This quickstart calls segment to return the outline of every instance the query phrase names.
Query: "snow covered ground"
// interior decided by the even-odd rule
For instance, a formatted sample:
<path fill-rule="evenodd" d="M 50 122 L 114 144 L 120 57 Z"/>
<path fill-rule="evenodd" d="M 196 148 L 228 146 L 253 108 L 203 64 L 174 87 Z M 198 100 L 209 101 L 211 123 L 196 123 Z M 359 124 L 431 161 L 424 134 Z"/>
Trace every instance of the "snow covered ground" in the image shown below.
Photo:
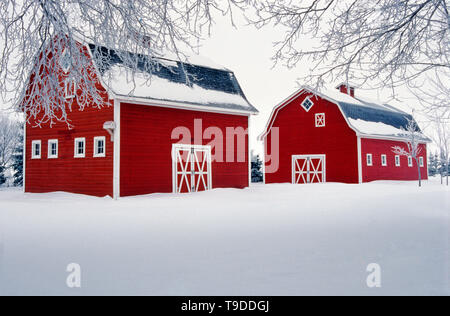
<path fill-rule="evenodd" d="M 321 185 L 256 185 L 246 190 L 227 189 L 182 196 L 158 195 L 124 198 L 119 201 L 60 193 L 23 195 L 18 189 L 0 189 L 0 295 L 25 294 L 98 295 L 102 294 L 185 295 L 312 295 L 316 294 L 399 295 L 449 295 L 449 229 L 450 191 L 433 180 L 420 189 L 414 183 L 382 182 L 360 185 L 327 184 Z M 82 274 L 81 289 L 71 289 L 66 286 L 66 266 L 71 263 L 80 264 Z M 381 288 L 368 288 L 366 268 L 371 262 L 381 265 Z"/>

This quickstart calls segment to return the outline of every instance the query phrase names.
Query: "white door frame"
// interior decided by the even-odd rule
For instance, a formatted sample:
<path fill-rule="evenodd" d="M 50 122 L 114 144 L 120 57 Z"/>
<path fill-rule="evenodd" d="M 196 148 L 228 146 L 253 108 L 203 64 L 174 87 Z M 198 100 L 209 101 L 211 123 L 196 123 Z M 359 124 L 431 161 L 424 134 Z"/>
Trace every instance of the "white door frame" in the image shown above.
<path fill-rule="evenodd" d="M 292 158 L 292 183 L 294 184 L 298 184 L 296 175 L 300 173 L 301 172 L 296 172 L 296 164 L 299 159 L 306 159 L 305 164 L 307 164 L 307 178 L 303 178 L 305 181 L 305 183 L 310 183 L 310 165 L 309 160 L 312 159 L 321 159 L 322 167 L 322 183 L 326 183 L 326 155 L 322 154 L 316 154 L 314 155 L 293 155 Z M 313 173 L 316 174 L 318 173 L 317 170 L 313 170 Z M 300 167 L 299 165 L 299 169 L 301 169 Z M 313 178 L 314 180 L 314 175 Z"/>
<path fill-rule="evenodd" d="M 182 175 L 190 184 L 188 188 L 189 193 L 198 191 L 201 179 L 205 180 L 204 176 L 207 175 L 207 183 L 205 186 L 208 191 L 212 189 L 211 147 L 211 146 L 176 144 L 172 144 L 172 161 L 173 193 L 179 193 L 178 180 L 178 175 Z M 184 167 L 180 172 L 178 169 L 178 159 L 180 158 L 179 151 L 190 151 L 191 153 L 188 158 Z M 206 153 L 206 159 L 201 166 L 196 158 L 195 153 L 200 151 Z M 195 176 L 200 176 L 197 183 L 195 183 Z M 195 171 L 195 166 L 196 162 L 199 171 Z M 204 170 L 205 166 L 207 169 L 206 173 Z M 190 172 L 186 172 L 189 168 Z M 195 184 L 195 188 L 191 185 Z"/>

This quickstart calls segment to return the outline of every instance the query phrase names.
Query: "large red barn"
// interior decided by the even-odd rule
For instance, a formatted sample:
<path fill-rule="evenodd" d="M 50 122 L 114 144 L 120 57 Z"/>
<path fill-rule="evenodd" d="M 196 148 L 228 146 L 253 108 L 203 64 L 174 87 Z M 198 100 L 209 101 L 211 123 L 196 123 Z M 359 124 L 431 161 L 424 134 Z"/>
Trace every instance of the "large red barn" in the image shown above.
<path fill-rule="evenodd" d="M 257 113 L 256 109 L 248 102 L 233 72 L 224 68 L 202 63 L 186 62 L 161 58 L 158 67 L 152 70 L 150 81 L 142 68 L 134 74 L 134 80 L 130 80 L 130 71 L 117 53 L 104 47 L 87 44 L 83 47 L 92 59 L 101 90 L 107 94 L 106 101 L 111 105 L 100 109 L 89 107 L 80 112 L 74 103 L 67 116 L 73 128 L 69 129 L 66 123 L 57 123 L 51 127 L 45 124 L 39 127 L 27 123 L 25 143 L 25 192 L 42 192 L 63 191 L 90 195 L 119 197 L 153 193 L 188 192 L 227 187 L 242 188 L 249 186 L 250 173 L 249 144 L 248 128 L 250 116 Z M 66 89 L 66 98 L 74 98 L 76 92 Z M 243 144 L 234 146 L 220 145 L 220 135 L 224 138 L 222 143 Z"/>
<path fill-rule="evenodd" d="M 378 104 L 355 96 L 355 89 L 343 83 L 334 90 L 324 90 L 319 92 L 307 87 L 302 88 L 274 108 L 264 132 L 259 139 L 265 142 L 265 183 L 308 183 L 327 182 L 360 183 L 378 180 L 418 180 L 418 169 L 415 161 L 410 157 L 395 155 L 392 149 L 394 146 L 407 147 L 404 129 L 413 118 L 408 114 L 387 104 Z M 427 179 L 427 145 L 429 139 L 423 136 L 419 161 L 423 179 Z"/>

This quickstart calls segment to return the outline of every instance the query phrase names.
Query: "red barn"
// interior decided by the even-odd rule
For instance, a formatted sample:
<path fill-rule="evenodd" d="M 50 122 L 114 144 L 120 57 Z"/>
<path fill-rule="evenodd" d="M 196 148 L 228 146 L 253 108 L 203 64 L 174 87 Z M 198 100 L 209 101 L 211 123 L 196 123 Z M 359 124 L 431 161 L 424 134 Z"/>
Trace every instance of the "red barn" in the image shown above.
<path fill-rule="evenodd" d="M 135 73 L 134 81 L 130 79 L 130 70 L 116 52 L 103 47 L 85 44 L 83 48 L 89 55 L 95 67 L 95 77 L 102 84 L 98 88 L 107 94 L 106 100 L 111 106 L 100 109 L 90 107 L 80 112 L 75 104 L 68 113 L 72 129 L 68 129 L 65 123 L 35 127 L 27 123 L 25 145 L 25 192 L 42 192 L 63 191 L 98 196 L 128 196 L 153 193 L 179 193 L 199 191 L 215 188 L 243 188 L 249 186 L 250 173 L 249 144 L 248 128 L 250 116 L 257 113 L 256 109 L 248 102 L 233 72 L 226 69 L 205 64 L 164 59 L 159 60 L 160 66 L 153 69 L 150 81 L 144 67 Z M 74 98 L 77 89 L 66 89 L 66 98 Z"/>
<path fill-rule="evenodd" d="M 393 153 L 392 146 L 407 147 L 404 130 L 412 117 L 406 113 L 387 104 L 377 104 L 355 96 L 355 88 L 342 84 L 335 90 L 318 92 L 305 86 L 274 108 L 264 132 L 259 139 L 264 141 L 265 151 L 265 183 L 308 183 L 327 182 L 360 183 L 378 180 L 418 180 L 418 168 L 413 158 L 404 156 L 399 156 Z M 420 165 L 423 178 L 427 179 L 427 144 L 430 140 L 423 135 L 421 146 Z"/>

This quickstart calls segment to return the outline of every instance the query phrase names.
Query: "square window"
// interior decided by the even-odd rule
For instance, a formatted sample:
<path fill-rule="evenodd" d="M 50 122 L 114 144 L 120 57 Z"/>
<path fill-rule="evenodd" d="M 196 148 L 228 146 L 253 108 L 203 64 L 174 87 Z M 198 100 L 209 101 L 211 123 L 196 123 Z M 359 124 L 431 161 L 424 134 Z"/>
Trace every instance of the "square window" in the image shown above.
<path fill-rule="evenodd" d="M 103 135 L 102 137 L 95 137 L 94 140 L 94 157 L 105 157 L 106 155 L 106 139 Z"/>
<path fill-rule="evenodd" d="M 401 163 L 400 157 L 401 156 L 397 155 L 395 157 L 395 163 L 396 167 L 400 167 L 400 161 Z"/>
<path fill-rule="evenodd" d="M 319 113 L 315 115 L 316 127 L 325 127 L 325 113 Z"/>
<path fill-rule="evenodd" d="M 35 140 L 37 141 L 32 141 L 32 159 L 41 159 L 41 141 L 39 140 Z"/>
<path fill-rule="evenodd" d="M 75 144 L 74 153 L 74 157 L 77 158 L 84 158 L 85 156 L 85 138 L 76 138 L 74 144 Z"/>
<path fill-rule="evenodd" d="M 373 164 L 372 154 L 367 154 L 367 166 L 372 166 Z"/>
<path fill-rule="evenodd" d="M 385 155 L 381 155 L 381 160 L 382 166 L 387 166 L 387 156 Z"/>
<path fill-rule="evenodd" d="M 302 103 L 301 105 L 308 113 L 311 108 L 312 108 L 314 104 L 308 96 Z"/>
<path fill-rule="evenodd" d="M 423 157 L 419 157 L 419 161 L 420 167 L 424 167 L 424 158 Z"/>
<path fill-rule="evenodd" d="M 408 166 L 411 167 L 413 166 L 413 161 L 411 156 L 408 156 Z"/>
<path fill-rule="evenodd" d="M 67 99 L 71 99 L 75 98 L 76 94 L 76 85 L 75 80 L 66 79 L 65 82 L 65 98 Z"/>
<path fill-rule="evenodd" d="M 53 139 L 48 141 L 48 159 L 54 159 L 58 158 L 58 140 Z"/>

